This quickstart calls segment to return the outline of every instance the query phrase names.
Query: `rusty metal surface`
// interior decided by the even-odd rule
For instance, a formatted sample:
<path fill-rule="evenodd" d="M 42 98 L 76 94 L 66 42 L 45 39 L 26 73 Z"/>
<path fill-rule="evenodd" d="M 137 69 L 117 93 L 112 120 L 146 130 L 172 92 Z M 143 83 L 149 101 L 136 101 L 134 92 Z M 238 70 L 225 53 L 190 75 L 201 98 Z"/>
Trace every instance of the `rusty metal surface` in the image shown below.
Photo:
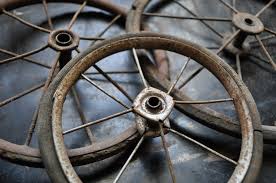
<path fill-rule="evenodd" d="M 184 177 L 190 182 L 198 182 L 202 181 L 213 182 L 220 182 L 226 180 L 224 175 L 232 172 L 231 167 L 218 165 L 221 160 L 184 142 L 179 146 L 176 142 L 180 139 L 174 138 L 167 142 L 169 146 L 170 150 L 174 152 L 173 165 L 183 168 L 181 172 L 177 172 L 177 177 Z M 127 171 L 127 176 L 128 180 L 139 179 L 143 176 L 144 182 L 159 182 L 168 180 L 167 170 L 165 165 L 161 163 L 163 156 L 162 148 L 159 141 L 156 139 L 151 141 L 146 141 L 143 150 L 139 151 L 137 157 L 132 163 L 132 168 Z M 27 112 L 35 109 L 31 106 L 37 102 L 38 96 L 36 93 L 22 99 L 17 104 L 17 108 L 10 106 L 1 111 L 1 122 L 14 120 L 15 124 L 13 128 L 8 125 L 1 126 L 1 136 L 5 137 L 13 142 L 23 143 L 22 139 L 26 135 L 21 135 L 24 128 L 29 123 L 30 117 Z M 175 111 L 174 113 L 177 117 L 177 125 L 181 130 L 186 132 L 195 137 L 200 139 L 225 153 L 234 154 L 235 145 L 240 141 L 209 129 L 201 125 L 196 124 L 193 120 L 182 115 Z M 80 173 L 84 182 L 107 182 L 113 178 L 126 158 L 124 158 L 130 154 L 127 152 L 113 159 L 77 168 L 78 173 Z M 6 18 L 0 21 L 6 27 L 4 30 L 3 42 L 7 47 L 14 51 L 21 52 L 32 49 L 32 45 L 28 44 L 28 40 L 34 40 L 35 45 L 40 42 L 39 35 L 15 23 Z M 1 160 L 0 163 L 0 182 L 49 182 L 46 173 L 43 169 L 38 169 L 15 165 Z M 37 69 L 26 64 L 21 63 L 8 69 L 15 69 L 20 77 L 11 76 L 9 82 L 12 83 L 5 92 L 5 96 L 9 97 L 8 93 L 12 94 L 12 91 L 19 92 L 27 86 L 32 86 L 34 76 L 39 80 L 45 71 L 41 69 Z M 272 146 L 266 146 L 264 164 L 259 182 L 273 182 L 275 179 L 275 148 Z M 255 98 L 262 109 L 263 118 L 268 122 L 270 122 L 266 120 L 274 116 L 266 107 L 273 106 L 272 101 L 268 103 L 263 102 L 263 96 L 269 97 L 273 93 L 274 89 L 267 91 L 265 84 L 261 90 L 258 88 L 252 91 Z M 259 85 L 264 84 L 269 79 L 272 83 L 271 77 L 256 67 L 251 63 L 243 63 L 249 70 L 244 74 L 252 76 L 252 81 L 257 80 Z M 89 22 L 88 14 L 81 17 L 82 21 L 76 25 L 78 30 L 85 30 L 82 34 L 96 33 L 95 29 L 103 28 L 104 22 L 98 23 L 95 21 Z M 32 6 L 31 10 L 21 10 L 17 12 L 28 19 L 32 13 L 38 14 L 37 19 L 41 13 L 40 8 Z M 71 137 L 76 139 L 69 143 L 72 147 L 76 147 L 77 143 L 87 142 L 85 134 L 80 133 Z M 182 36 L 183 27 L 188 22 L 178 23 L 176 27 L 170 26 L 172 32 L 178 33 Z M 38 55 L 34 58 L 40 59 L 43 63 L 48 58 L 53 60 L 51 51 L 49 54 Z M 130 81 L 123 79 L 121 77 L 114 77 L 116 81 L 131 85 L 136 83 L 135 79 Z M 57 16 L 57 12 L 66 12 L 65 8 L 71 7 L 57 7 L 49 7 L 56 10 L 52 14 Z M 58 17 L 55 23 L 60 25 L 68 22 L 68 18 Z M 158 25 L 167 28 L 171 25 L 176 25 L 168 22 L 159 21 Z M 128 8 L 132 1 L 116 1 Z M 72 111 L 67 111 L 68 117 L 77 119 Z M 194 91 L 193 96 L 197 96 L 199 92 L 206 94 L 210 91 Z M 252 89 L 256 85 L 250 80 L 244 80 L 248 83 Z M 196 41 L 198 37 L 188 36 L 185 32 L 186 38 Z M 208 87 L 213 88 L 219 88 L 217 85 L 208 83 Z M 16 68 L 21 68 L 21 70 L 30 71 L 28 75 L 21 72 Z M 93 108 L 93 106 L 82 100 L 84 106 Z M 1 76 L 10 72 L 1 69 Z M 45 21 L 43 14 L 37 22 Z M 178 12 L 179 9 L 173 8 L 170 12 Z M 111 31 L 110 36 L 117 34 L 117 31 Z M 212 79 L 205 73 L 203 73 L 207 80 Z M 204 43 L 212 43 L 212 40 L 206 39 Z M 93 27 L 88 29 L 86 24 L 90 23 Z M 191 25 L 201 28 L 198 24 L 188 23 Z M 21 40 L 21 44 L 17 42 L 15 44 L 14 39 Z M 225 107 L 218 109 L 227 112 Z M 209 6 L 205 6 L 206 10 L 213 8 Z M 127 58 L 127 56 L 121 56 L 117 59 Z M 36 142 L 35 139 L 31 144 L 35 146 Z M 255 9 L 254 4 L 248 6 Z M 107 66 L 108 70 L 113 70 L 113 68 Z M 158 148 L 152 149 L 152 144 Z M 175 68 L 171 70 L 173 76 Z M 15 108 L 17 114 L 15 117 L 14 113 Z M 252 73 L 259 73 L 259 75 L 255 75 Z M 15 85 L 14 79 L 18 82 Z M 101 108 L 100 113 L 105 109 Z M 141 175 L 136 172 L 143 172 Z M 115 127 L 110 124 L 110 128 Z M 19 134 L 14 137 L 14 133 Z M 167 57 L 164 54 L 162 58 Z M 156 179 L 152 179 L 153 175 Z M 22 76 L 25 76 L 23 81 Z M 37 152 L 32 153 L 37 155 Z M 195 87 L 193 85 L 188 87 Z M 134 67 L 128 68 L 133 69 Z M 97 79 L 102 80 L 102 78 Z M 204 84 L 204 82 L 199 83 Z"/>

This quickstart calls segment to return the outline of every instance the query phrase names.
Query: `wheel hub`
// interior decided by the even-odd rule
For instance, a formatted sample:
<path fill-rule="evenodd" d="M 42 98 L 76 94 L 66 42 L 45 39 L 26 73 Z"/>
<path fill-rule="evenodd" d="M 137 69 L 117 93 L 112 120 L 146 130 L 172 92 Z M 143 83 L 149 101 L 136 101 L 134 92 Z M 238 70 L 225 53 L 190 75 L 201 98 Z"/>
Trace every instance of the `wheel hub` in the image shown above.
<path fill-rule="evenodd" d="M 136 98 L 133 104 L 133 108 L 136 113 L 137 113 L 136 118 L 136 125 L 138 130 L 140 134 L 143 134 L 149 137 L 155 137 L 160 136 L 160 128 L 159 124 L 161 123 L 166 127 L 170 127 L 170 123 L 169 122 L 168 117 L 172 110 L 174 105 L 174 102 L 172 97 L 166 93 L 160 90 L 150 87 L 149 87 L 140 92 L 140 93 Z M 167 131 L 164 127 L 164 133 L 167 133 Z"/>
<path fill-rule="evenodd" d="M 136 98 L 133 104 L 134 111 L 141 116 L 146 119 L 150 122 L 162 122 L 168 117 L 171 112 L 173 108 L 174 104 L 173 98 L 169 95 L 162 91 L 151 87 L 149 87 L 140 92 L 140 93 Z"/>
<path fill-rule="evenodd" d="M 48 41 L 49 45 L 49 46 L 57 51 L 71 51 L 77 48 L 79 44 L 79 38 L 76 34 L 71 31 L 67 30 L 56 30 L 50 33 Z"/>
<path fill-rule="evenodd" d="M 244 32 L 248 34 L 255 35 L 253 34 L 258 34 L 264 31 L 264 26 L 261 20 L 257 17 L 251 14 L 247 13 L 241 13 L 243 12 L 239 13 L 238 13 L 233 16 L 233 20 L 232 21 L 235 26 L 240 29 Z"/>

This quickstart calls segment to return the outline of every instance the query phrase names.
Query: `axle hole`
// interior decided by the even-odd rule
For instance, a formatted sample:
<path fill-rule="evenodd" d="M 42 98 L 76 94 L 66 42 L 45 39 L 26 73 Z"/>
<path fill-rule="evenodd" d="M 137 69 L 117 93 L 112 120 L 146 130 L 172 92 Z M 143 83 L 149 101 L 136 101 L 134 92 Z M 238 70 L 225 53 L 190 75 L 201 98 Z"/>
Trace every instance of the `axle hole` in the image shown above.
<path fill-rule="evenodd" d="M 252 19 L 248 18 L 244 18 L 246 19 L 244 20 L 246 24 L 252 26 L 254 24 Z"/>
<path fill-rule="evenodd" d="M 160 107 L 161 106 L 161 102 L 159 98 L 154 96 L 150 97 L 147 101 L 147 105 L 152 109 L 156 109 Z"/>
<path fill-rule="evenodd" d="M 55 38 L 57 43 L 62 46 L 66 46 L 70 45 L 72 41 L 72 36 L 68 33 L 64 32 L 60 32 L 62 33 L 57 34 L 56 38 Z"/>

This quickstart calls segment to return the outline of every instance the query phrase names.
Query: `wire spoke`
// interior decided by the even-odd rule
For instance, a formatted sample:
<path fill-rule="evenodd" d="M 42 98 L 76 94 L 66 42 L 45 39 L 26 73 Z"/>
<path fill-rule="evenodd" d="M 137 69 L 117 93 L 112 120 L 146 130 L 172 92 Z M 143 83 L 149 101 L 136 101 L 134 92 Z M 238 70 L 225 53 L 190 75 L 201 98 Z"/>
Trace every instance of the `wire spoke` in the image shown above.
<path fill-rule="evenodd" d="M 265 32 L 266 31 L 274 35 L 275 37 L 276 35 L 276 31 L 270 30 L 272 29 L 265 28 Z"/>
<path fill-rule="evenodd" d="M 46 16 L 47 18 L 48 24 L 50 29 L 53 30 L 54 29 L 51 17 L 49 15 L 48 7 L 47 0 L 42 0 L 43 4 L 43 8 Z"/>
<path fill-rule="evenodd" d="M 182 88 L 195 77 L 205 68 L 201 66 L 195 70 L 190 76 L 179 85 L 178 89 L 181 89 Z"/>
<path fill-rule="evenodd" d="M 114 100 L 121 105 L 127 109 L 129 109 L 129 107 L 121 101 L 112 95 L 108 93 L 102 88 L 93 81 L 88 77 L 83 74 L 81 76 L 87 81 L 99 90 Z"/>
<path fill-rule="evenodd" d="M 110 75 L 117 74 L 139 74 L 139 71 L 137 70 L 131 71 L 125 70 L 127 71 L 105 71 L 105 73 Z M 98 72 L 87 72 L 84 74 L 89 75 L 100 75 L 100 73 Z"/>
<path fill-rule="evenodd" d="M 42 85 L 46 84 L 43 82 L 43 83 L 36 85 L 16 95 L 5 100 L 1 102 L 0 103 L 0 107 L 4 107 L 3 106 L 8 104 L 14 101 L 15 101 L 20 98 L 40 88 L 44 86 Z"/>
<path fill-rule="evenodd" d="M 134 58 L 135 61 L 138 69 L 139 71 L 139 73 L 145 87 L 148 88 L 149 86 L 145 78 L 142 70 L 141 67 L 137 54 L 136 50 L 135 49 L 134 47 L 132 50 L 132 51 Z"/>
<path fill-rule="evenodd" d="M 135 154 L 138 150 L 144 140 L 145 137 L 143 135 L 137 144 L 127 160 L 117 176 L 116 177 L 114 181 L 113 182 L 113 183 L 117 183 L 123 173 L 134 156 Z"/>
<path fill-rule="evenodd" d="M 87 0 L 85 0 L 78 10 L 76 11 L 70 22 L 68 26 L 68 30 L 70 30 L 76 21 L 79 15 L 86 5 L 87 4 Z"/>
<path fill-rule="evenodd" d="M 159 123 L 160 130 L 161 136 L 163 147 L 165 151 L 166 160 L 169 168 L 169 170 L 173 183 L 176 183 L 176 179 L 173 169 L 173 167 L 169 153 L 166 143 L 166 140 L 164 134 L 163 128 L 161 123 Z"/>
<path fill-rule="evenodd" d="M 269 53 L 268 52 L 264 45 L 260 39 L 258 35 L 255 35 L 256 40 L 258 41 L 262 49 L 269 61 L 272 66 L 273 66 L 274 70 L 276 70 L 276 65 L 273 60 Z"/>
<path fill-rule="evenodd" d="M 23 58 L 21 59 L 30 63 L 35 64 L 39 66 L 46 67 L 44 68 L 50 69 L 51 67 L 45 64 L 39 63 L 39 62 L 34 60 L 30 58 Z M 16 57 L 17 55 L 18 57 L 18 54 L 7 50 L 3 49 L 0 48 L 0 52 L 1 52 L 8 55 Z"/>
<path fill-rule="evenodd" d="M 206 104 L 215 103 L 219 103 L 233 101 L 233 99 L 231 98 L 226 98 L 228 99 L 223 99 L 207 100 L 203 100 L 187 101 L 180 101 L 176 100 L 174 101 L 176 105 L 177 104 Z"/>
<path fill-rule="evenodd" d="M 18 55 L 14 57 L 13 57 L 0 61 L 0 65 L 3 64 L 5 64 L 19 59 L 30 56 L 31 55 L 38 53 L 46 49 L 47 47 L 48 49 L 48 45 L 49 44 L 45 45 L 40 48 L 33 50 L 29 52 L 23 53 L 25 54 Z"/>
<path fill-rule="evenodd" d="M 74 87 L 72 87 L 72 91 L 74 102 L 76 103 L 76 107 L 78 112 L 81 119 L 82 124 L 87 124 L 87 121 L 85 115 L 81 106 L 80 99 L 79 95 L 78 94 L 77 89 Z M 90 128 L 88 127 L 86 127 L 85 130 L 87 135 L 89 139 L 91 144 L 96 141 L 95 137 L 94 137 Z"/>
<path fill-rule="evenodd" d="M 94 121 L 88 122 L 87 123 L 71 129 L 63 132 L 64 135 L 67 134 L 71 133 L 78 130 L 85 128 L 89 126 L 91 126 L 105 121 L 118 117 L 131 112 L 133 111 L 132 107 L 131 109 L 128 109 L 124 111 L 117 113 L 114 114 L 100 119 Z"/>
<path fill-rule="evenodd" d="M 198 20 L 201 22 L 210 30 L 214 33 L 221 38 L 223 38 L 223 35 L 210 26 L 210 25 L 202 20 Z M 185 6 L 181 3 L 176 0 L 173 0 L 174 4 L 175 3 L 184 9 L 188 12 L 195 17 L 197 17 L 199 16 L 190 10 Z"/>
<path fill-rule="evenodd" d="M 79 40 L 85 40 L 92 41 L 105 40 L 105 38 L 97 37 L 93 37 L 83 36 L 78 37 L 81 39 Z"/>
<path fill-rule="evenodd" d="M 196 144 L 204 149 L 205 149 L 214 154 L 231 163 L 235 165 L 239 165 L 237 164 L 239 163 L 227 157 L 216 151 L 201 143 L 181 133 L 175 130 L 171 129 L 169 129 L 169 131 L 177 135 L 182 137 L 187 140 Z"/>
<path fill-rule="evenodd" d="M 276 33 L 275 35 L 271 35 L 262 37 L 260 37 L 260 40 L 264 41 L 267 40 L 271 39 L 276 37 Z M 255 43 L 259 41 L 256 40 L 252 40 L 254 41 L 250 41 L 249 44 Z"/>
<path fill-rule="evenodd" d="M 237 72 L 240 78 L 242 79 L 241 65 L 240 62 L 240 55 L 238 54 L 236 54 L 236 62 Z"/>
<path fill-rule="evenodd" d="M 110 82 L 123 94 L 124 94 L 127 99 L 131 102 L 133 102 L 133 100 L 127 92 L 115 81 L 110 77 L 100 68 L 95 64 L 94 67 L 97 71 L 101 74 Z"/>
<path fill-rule="evenodd" d="M 218 54 L 230 44 L 241 31 L 240 29 L 238 30 L 233 34 L 232 35 L 229 39 L 225 41 L 223 45 L 216 51 L 216 54 Z"/>
<path fill-rule="evenodd" d="M 268 8 L 273 4 L 276 0 L 272 0 L 264 6 L 255 16 L 258 17 Z"/>
<path fill-rule="evenodd" d="M 35 29 L 46 33 L 50 33 L 51 31 L 42 27 L 35 25 L 25 20 L 24 20 L 21 18 L 3 9 L 2 12 L 3 13 L 8 16 L 15 19 L 23 24 L 24 24 Z"/>
<path fill-rule="evenodd" d="M 120 14 L 118 15 L 111 20 L 108 24 L 101 32 L 96 35 L 96 37 L 93 37 L 81 36 L 80 39 L 83 40 L 95 41 L 100 40 L 105 40 L 105 38 L 101 38 L 104 34 L 107 30 L 108 31 L 111 26 L 120 18 L 121 18 L 121 15 Z M 93 42 L 90 44 L 92 45 L 95 43 Z"/>
<path fill-rule="evenodd" d="M 248 53 L 248 56 L 250 56 L 254 58 L 259 59 L 259 60 L 264 62 L 268 64 L 270 64 L 270 62 L 268 60 L 264 59 L 257 55 L 250 53 Z"/>
<path fill-rule="evenodd" d="M 238 13 L 239 11 L 237 9 L 226 2 L 222 0 L 219 0 L 220 2 L 233 11 L 233 12 Z"/>
<path fill-rule="evenodd" d="M 218 21 L 227 22 L 231 22 L 232 20 L 228 18 L 214 17 L 193 17 L 179 16 L 167 15 L 156 13 L 143 13 L 144 16 L 152 16 L 156 17 L 169 18 L 177 19 L 192 20 L 197 20 L 212 21 Z"/>
<path fill-rule="evenodd" d="M 180 72 L 176 78 L 176 79 L 169 89 L 167 93 L 169 96 L 170 94 L 175 87 L 180 78 L 188 64 L 191 58 L 189 57 L 186 62 L 182 67 Z"/>
<path fill-rule="evenodd" d="M 37 123 L 37 119 L 39 110 L 39 106 L 37 106 L 32 118 L 30 127 L 29 127 L 27 136 L 24 144 L 28 146 L 30 144 L 35 128 Z M 60 53 L 58 53 L 53 65 L 50 70 L 46 81 L 43 88 L 42 95 L 40 99 L 41 101 L 41 99 L 45 93 L 51 82 L 54 76 L 55 72 L 57 68 L 60 55 Z"/>
<path fill-rule="evenodd" d="M 236 0 L 232 0 L 232 5 L 235 9 L 236 7 Z M 234 33 L 236 30 L 236 28 L 234 24 L 232 24 L 232 32 Z M 232 12 L 232 18 L 234 16 L 235 12 Z"/>

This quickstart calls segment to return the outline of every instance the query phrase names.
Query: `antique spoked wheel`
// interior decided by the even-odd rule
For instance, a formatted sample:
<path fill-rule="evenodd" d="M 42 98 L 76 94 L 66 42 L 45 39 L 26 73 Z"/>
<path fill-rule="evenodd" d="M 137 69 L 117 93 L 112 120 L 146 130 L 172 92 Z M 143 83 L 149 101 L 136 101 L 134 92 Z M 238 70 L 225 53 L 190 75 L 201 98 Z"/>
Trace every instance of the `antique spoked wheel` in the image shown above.
<path fill-rule="evenodd" d="M 92 0 L 82 1 L 75 0 L 65 1 L 57 1 L 35 0 L 33 1 L 12 0 L 2 1 L 0 3 L 1 14 L 6 16 L 18 23 L 21 23 L 34 30 L 45 34 L 46 38 L 40 47 L 31 51 L 25 53 L 19 54 L 1 48 L 0 52 L 11 57 L 0 61 L 0 67 L 7 69 L 13 64 L 18 61 L 27 62 L 46 69 L 49 74 L 46 80 L 39 84 L 31 87 L 15 95 L 2 100 L 0 103 L 1 110 L 5 113 L 3 108 L 8 105 L 12 105 L 21 98 L 40 89 L 45 92 L 56 73 L 71 59 L 72 53 L 74 51 L 78 52 L 79 50 L 80 41 L 87 41 L 91 44 L 99 40 L 103 40 L 102 36 L 120 19 L 124 18 L 126 13 L 125 13 L 124 9 L 109 2 L 104 0 L 96 1 Z M 17 163 L 29 166 L 43 167 L 41 160 L 39 150 L 30 146 L 31 141 L 35 130 L 38 111 L 38 103 L 37 107 L 30 122 L 30 126 L 28 130 L 27 136 L 23 145 L 10 141 L 0 139 L 0 153 L 1 158 Z M 97 8 L 105 13 L 107 17 L 104 21 L 108 21 L 103 30 L 100 30 L 96 36 L 83 36 L 78 33 L 73 31 L 73 27 L 83 10 L 86 6 Z M 64 29 L 56 28 L 55 22 L 53 23 L 55 16 L 50 16 L 48 5 L 52 3 L 62 3 L 66 5 L 71 4 L 80 4 L 80 6 L 70 15 L 71 20 L 68 21 L 68 25 Z M 46 21 L 48 22 L 47 29 L 28 20 L 26 20 L 16 13 L 17 8 L 27 7 L 36 4 L 42 4 L 45 12 Z M 43 52 L 47 49 L 51 49 L 56 55 L 56 59 L 51 62 L 44 62 L 28 57 L 41 52 Z M 85 156 L 78 148 L 73 150 L 69 150 L 69 156 L 75 159 L 76 164 L 82 164 L 85 160 Z M 73 96 L 82 122 L 85 123 L 86 119 L 80 105 L 79 96 L 77 91 L 73 90 Z M 91 133 L 87 129 L 87 134 L 91 140 Z M 110 78 L 104 72 L 104 76 L 109 80 Z M 96 69 L 100 72 L 95 74 L 101 73 L 101 68 Z M 10 126 L 12 125 L 12 121 L 8 121 Z M 12 115 L 20 115 L 16 113 Z M 33 31 L 31 34 L 34 35 Z"/>
<path fill-rule="evenodd" d="M 145 33 L 129 34 L 101 42 L 81 53 L 67 64 L 52 82 L 42 100 L 40 108 L 38 120 L 40 125 L 39 132 L 39 143 L 44 164 L 53 182 L 82 182 L 73 168 L 68 156 L 64 140 L 68 134 L 93 125 L 103 125 L 105 121 L 115 118 L 127 113 L 131 113 L 135 119 L 132 128 L 136 135 L 132 137 L 136 142 L 136 146 L 117 176 L 113 180 L 117 183 L 121 177 L 122 181 L 124 171 L 145 139 L 157 137 L 161 137 L 168 168 L 173 182 L 177 182 L 174 169 L 170 156 L 170 150 L 167 146 L 166 139 L 168 138 L 167 134 L 175 135 L 191 142 L 231 163 L 234 167 L 233 172 L 228 178 L 228 182 L 251 182 L 255 181 L 262 161 L 262 136 L 259 116 L 253 100 L 249 92 L 234 71 L 223 61 L 217 56 L 204 48 L 190 42 L 170 36 L 153 33 Z M 216 103 L 219 105 L 225 102 L 233 102 L 240 123 L 242 140 L 240 151 L 237 159 L 233 160 L 175 129 L 170 125 L 171 113 L 174 108 L 188 104 L 193 104 Z M 91 80 L 85 74 L 89 68 L 102 63 L 107 59 L 112 63 L 112 56 L 125 51 L 132 51 L 144 88 L 133 98 L 131 98 L 131 105 L 126 105 L 116 97 L 116 93 L 111 94 Z M 64 103 L 68 93 L 75 84 L 84 80 L 87 81 L 99 90 L 110 97 L 124 108 L 121 112 L 116 113 L 64 131 L 62 121 Z M 229 98 L 225 99 L 187 101 L 185 98 L 180 99 L 175 97 L 175 87 L 181 75 L 183 74 L 188 63 L 193 61 L 199 63 L 217 78 L 229 94 Z M 168 51 L 177 54 L 181 57 L 182 67 L 177 75 L 176 80 L 170 83 L 169 89 L 159 88 L 152 87 L 146 80 L 139 62 L 151 62 L 143 57 L 143 61 L 137 55 L 137 49 L 148 49 L 152 50 L 159 49 Z M 90 156 L 96 156 L 100 159 L 106 158 L 112 155 L 109 150 L 113 148 L 117 148 L 119 144 L 115 140 L 110 142 L 106 149 L 91 148 L 97 150 Z M 102 100 L 98 100 L 97 104 L 92 108 L 95 110 Z M 120 142 L 128 142 L 127 137 Z"/>
<path fill-rule="evenodd" d="M 260 77 L 267 76 L 267 80 L 272 79 L 271 83 L 267 84 L 265 79 L 261 80 L 262 82 L 255 85 L 252 84 L 258 79 L 258 73 L 251 73 L 255 71 L 250 71 L 247 83 L 250 85 L 251 92 L 255 93 L 254 97 L 258 99 L 260 110 L 268 116 L 264 121 L 262 127 L 265 143 L 276 143 L 276 131 L 274 116 L 273 112 L 263 105 L 266 96 L 254 91 L 263 91 L 262 88 L 267 92 L 267 99 L 270 104 L 274 105 L 273 101 L 270 97 L 274 97 L 272 90 L 274 90 L 275 63 L 272 53 L 273 49 L 268 50 L 270 41 L 275 40 L 275 32 L 264 23 L 262 15 L 267 11 L 273 9 L 274 0 L 268 1 L 261 9 L 254 13 L 243 12 L 237 10 L 238 7 L 236 1 L 234 0 L 232 5 L 223 0 L 218 0 L 216 6 L 221 5 L 219 9 L 223 12 L 230 10 L 230 15 L 222 17 L 211 16 L 206 17 L 189 9 L 189 5 L 195 3 L 194 7 L 198 7 L 195 1 L 187 2 L 178 0 L 154 2 L 147 0 L 136 0 L 133 4 L 132 8 L 128 15 L 127 28 L 128 32 L 140 32 L 142 24 L 147 25 L 153 30 L 154 25 L 156 25 L 154 21 L 149 19 L 153 17 L 159 20 L 170 20 L 172 25 L 176 24 L 180 21 L 185 21 L 189 20 L 197 22 L 201 25 L 204 32 L 203 35 L 211 38 L 213 44 L 209 46 L 205 44 L 207 48 L 214 49 L 216 54 L 224 54 L 228 56 L 225 60 L 236 61 L 237 72 L 242 79 L 241 59 L 248 60 L 256 62 L 256 57 L 258 62 L 265 71 Z M 238 136 L 240 132 L 236 121 L 231 120 L 221 113 L 213 112 L 207 112 L 209 108 L 202 106 L 198 106 L 197 109 L 181 108 L 181 111 L 195 118 L 200 122 L 207 126 L 234 136 Z M 183 89 L 194 80 L 199 78 L 204 68 L 200 66 L 193 69 L 185 79 L 184 77 L 178 86 L 177 94 L 188 97 Z M 196 41 L 201 41 L 197 34 L 202 29 L 194 29 L 201 26 L 186 23 L 182 29 L 187 29 L 188 37 L 192 37 L 194 32 Z M 161 87 L 165 87 L 164 80 L 160 81 L 157 71 L 146 75 L 147 79 L 153 82 L 152 84 Z M 157 66 L 163 68 L 163 73 L 167 74 L 168 70 L 169 60 L 165 61 L 164 57 L 156 57 Z M 162 11 L 162 7 L 168 5 L 180 8 L 177 12 L 169 9 Z M 187 14 L 185 16 L 172 14 L 183 12 Z M 163 32 L 165 28 L 161 26 L 157 30 Z M 259 52 L 263 53 L 263 57 L 255 54 Z M 223 33 L 225 27 L 231 29 Z M 187 33 L 179 32 L 185 36 Z M 214 41 L 213 37 L 218 39 Z M 255 96 L 259 94 L 262 97 Z M 201 111 L 196 114 L 195 111 Z"/>

